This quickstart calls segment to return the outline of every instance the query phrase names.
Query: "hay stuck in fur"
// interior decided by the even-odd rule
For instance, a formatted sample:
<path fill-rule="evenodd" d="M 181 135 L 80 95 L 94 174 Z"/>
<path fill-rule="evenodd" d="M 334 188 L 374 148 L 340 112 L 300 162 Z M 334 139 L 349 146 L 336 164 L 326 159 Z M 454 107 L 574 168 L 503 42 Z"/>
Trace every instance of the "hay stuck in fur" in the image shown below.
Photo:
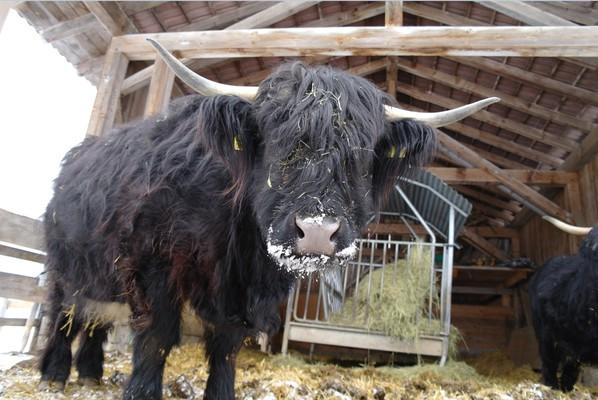
<path fill-rule="evenodd" d="M 437 290 L 430 292 L 431 286 L 430 274 L 432 266 L 434 251 L 434 247 L 418 244 L 414 244 L 406 258 L 392 264 L 388 264 L 383 268 L 367 270 L 361 279 L 356 293 L 346 299 L 344 307 L 339 313 L 332 316 L 331 322 L 340 325 L 359 327 L 372 331 L 380 332 L 390 336 L 408 340 L 415 340 L 422 335 L 441 333 L 441 322 L 428 313 L 430 301 L 435 309 L 439 303 L 439 295 Z M 451 348 L 455 348 L 455 344 L 460 336 L 456 328 L 451 327 Z M 368 304 L 368 295 L 371 300 Z"/>

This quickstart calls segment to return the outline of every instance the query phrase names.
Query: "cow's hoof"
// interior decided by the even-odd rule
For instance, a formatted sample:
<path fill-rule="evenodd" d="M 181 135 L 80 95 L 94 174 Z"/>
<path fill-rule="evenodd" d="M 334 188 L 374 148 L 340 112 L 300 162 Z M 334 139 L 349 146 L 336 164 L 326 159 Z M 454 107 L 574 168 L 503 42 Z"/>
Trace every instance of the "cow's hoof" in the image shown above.
<path fill-rule="evenodd" d="M 48 380 L 43 380 L 39 383 L 38 388 L 40 391 L 59 392 L 64 391 L 65 386 L 64 382 Z"/>
<path fill-rule="evenodd" d="M 79 378 L 78 378 L 77 382 L 79 385 L 91 388 L 99 387 L 101 383 L 99 379 L 90 377 L 81 377 Z"/>

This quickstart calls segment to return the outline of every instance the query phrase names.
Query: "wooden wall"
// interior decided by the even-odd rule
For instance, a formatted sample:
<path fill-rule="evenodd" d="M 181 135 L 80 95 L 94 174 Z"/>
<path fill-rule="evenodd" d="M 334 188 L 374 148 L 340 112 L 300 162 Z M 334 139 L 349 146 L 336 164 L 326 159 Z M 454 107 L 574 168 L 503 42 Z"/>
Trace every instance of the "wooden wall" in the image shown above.
<path fill-rule="evenodd" d="M 540 265 L 550 258 L 559 255 L 576 253 L 581 238 L 575 238 L 553 227 L 538 216 L 534 216 L 521 230 L 521 239 L 522 255 L 530 258 Z M 571 211 L 576 217 L 576 224 L 591 226 L 598 225 L 598 154 L 592 160 L 579 170 L 579 188 L 581 200 L 581 210 L 576 210 L 572 208 L 564 190 L 552 200 L 557 204 Z"/>

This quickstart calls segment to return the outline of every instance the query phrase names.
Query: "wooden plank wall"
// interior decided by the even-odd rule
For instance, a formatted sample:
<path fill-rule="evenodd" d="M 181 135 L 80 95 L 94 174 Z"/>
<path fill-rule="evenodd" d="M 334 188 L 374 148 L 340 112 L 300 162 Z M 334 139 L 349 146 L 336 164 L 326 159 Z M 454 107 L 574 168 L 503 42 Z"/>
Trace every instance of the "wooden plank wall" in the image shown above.
<path fill-rule="evenodd" d="M 535 263 L 542 264 L 550 258 L 558 255 L 571 254 L 577 251 L 579 240 L 571 242 L 570 236 L 558 230 L 543 220 L 538 216 L 534 216 L 521 230 L 521 237 L 522 255 L 531 258 Z M 595 200 L 598 196 L 598 154 L 579 170 L 579 182 L 582 210 L 578 214 L 581 218 L 576 223 L 588 226 L 598 225 L 598 204 Z M 569 209 L 564 193 L 560 193 L 552 200 L 559 206 Z"/>

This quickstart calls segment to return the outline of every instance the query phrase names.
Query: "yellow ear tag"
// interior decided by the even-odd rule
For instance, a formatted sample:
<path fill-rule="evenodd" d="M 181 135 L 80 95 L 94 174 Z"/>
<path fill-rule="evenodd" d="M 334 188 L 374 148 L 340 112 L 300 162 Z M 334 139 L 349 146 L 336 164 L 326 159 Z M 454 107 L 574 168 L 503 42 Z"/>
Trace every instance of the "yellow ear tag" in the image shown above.
<path fill-rule="evenodd" d="M 407 150 L 404 146 L 400 151 L 399 158 L 405 158 Z"/>
<path fill-rule="evenodd" d="M 233 147 L 235 151 L 242 151 L 242 148 L 240 140 L 238 136 L 239 135 L 235 135 L 233 139 Z"/>
<path fill-rule="evenodd" d="M 392 145 L 387 154 L 387 158 L 394 158 L 396 154 L 396 146 Z"/>

